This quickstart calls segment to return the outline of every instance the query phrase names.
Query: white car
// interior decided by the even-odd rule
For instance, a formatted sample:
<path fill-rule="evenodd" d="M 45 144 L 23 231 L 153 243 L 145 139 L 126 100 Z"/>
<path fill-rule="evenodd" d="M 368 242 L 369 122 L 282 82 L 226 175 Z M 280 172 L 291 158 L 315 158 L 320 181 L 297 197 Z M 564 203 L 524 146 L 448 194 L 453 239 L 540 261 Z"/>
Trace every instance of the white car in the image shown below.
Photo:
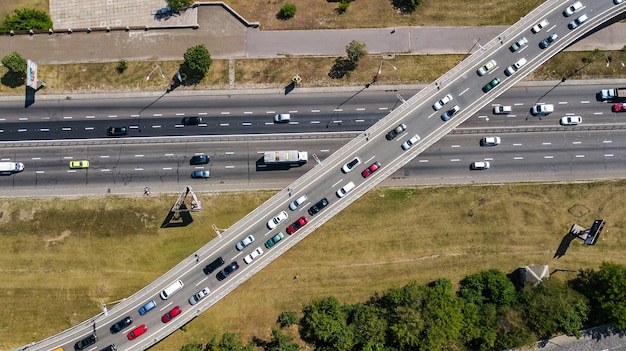
<path fill-rule="evenodd" d="M 511 45 L 510 50 L 511 52 L 515 52 L 517 51 L 526 45 L 527 45 L 528 41 L 526 37 L 523 37 L 518 40 L 518 41 Z"/>
<path fill-rule="evenodd" d="M 588 18 L 589 17 L 585 14 L 584 14 L 580 16 L 575 20 L 573 21 L 568 24 L 569 29 L 574 29 L 576 28 L 585 22 Z"/>
<path fill-rule="evenodd" d="M 250 245 L 255 239 L 253 235 L 249 235 L 249 236 L 245 238 L 238 243 L 236 245 L 237 250 L 239 251 L 243 250 L 246 246 Z"/>
<path fill-rule="evenodd" d="M 571 5 L 564 10 L 563 13 L 565 17 L 568 17 L 572 15 L 582 9 L 583 7 L 582 3 L 579 1 L 577 1 Z"/>
<path fill-rule="evenodd" d="M 545 19 L 544 19 L 536 25 L 531 29 L 534 34 L 538 33 L 540 31 L 545 27 L 549 25 L 549 22 Z"/>
<path fill-rule="evenodd" d="M 305 202 L 309 199 L 308 198 L 306 195 L 302 195 L 291 203 L 289 206 L 289 208 L 293 211 L 294 211 Z"/>
<path fill-rule="evenodd" d="M 257 257 L 262 254 L 263 254 L 263 250 L 259 247 L 253 251 L 253 252 L 248 255 L 244 257 L 243 261 L 247 264 L 249 264 Z"/>
<path fill-rule="evenodd" d="M 624 0 L 614 0 L 614 4 L 617 5 L 621 4 L 623 1 Z"/>
<path fill-rule="evenodd" d="M 355 188 L 355 186 L 354 182 L 351 181 L 342 187 L 343 188 L 338 189 L 336 193 L 339 198 L 345 197 L 344 196 L 348 193 Z"/>
<path fill-rule="evenodd" d="M 276 114 L 274 117 L 274 122 L 277 123 L 286 123 L 290 122 L 290 114 Z"/>
<path fill-rule="evenodd" d="M 535 116 L 544 116 L 554 112 L 554 105 L 552 104 L 535 104 L 531 109 L 531 114 Z"/>
<path fill-rule="evenodd" d="M 564 126 L 578 125 L 578 124 L 582 123 L 582 118 L 579 116 L 565 116 L 560 119 L 560 124 Z"/>
<path fill-rule="evenodd" d="M 274 217 L 268 221 L 267 226 L 270 230 L 276 228 L 278 224 L 279 224 L 288 218 L 288 215 L 286 211 L 281 211 Z"/>
<path fill-rule="evenodd" d="M 446 104 L 453 100 L 453 96 L 452 98 L 451 94 L 447 94 L 434 104 L 433 103 L 433 108 L 436 112 L 437 111 L 443 107 Z"/>
<path fill-rule="evenodd" d="M 495 60 L 491 60 L 487 62 L 477 70 L 477 74 L 480 76 L 482 76 L 488 72 L 490 70 L 496 66 L 496 62 Z"/>
<path fill-rule="evenodd" d="M 511 106 L 501 105 L 496 105 L 498 106 L 494 106 L 493 111 L 494 114 L 508 114 L 512 112 L 512 108 Z"/>
<path fill-rule="evenodd" d="M 345 164 L 342 168 L 342 172 L 344 173 L 348 173 L 357 166 L 361 163 L 361 159 L 359 157 L 355 157 L 354 159 Z"/>
<path fill-rule="evenodd" d="M 208 287 L 206 287 L 204 288 L 195 294 L 191 296 L 188 300 L 188 301 L 191 305 L 195 305 L 198 302 L 205 297 L 209 295 L 210 291 Z"/>
<path fill-rule="evenodd" d="M 490 162 L 486 161 L 478 161 L 470 164 L 470 170 L 485 170 L 490 168 Z"/>
<path fill-rule="evenodd" d="M 417 144 L 420 139 L 420 138 L 417 134 L 415 135 L 403 143 L 401 146 L 403 150 L 407 150 L 413 146 L 413 145 Z"/>
<path fill-rule="evenodd" d="M 480 144 L 482 146 L 490 147 L 493 146 L 499 145 L 501 142 L 501 138 L 496 136 L 492 136 L 490 137 L 485 137 L 481 139 Z"/>
<path fill-rule="evenodd" d="M 527 63 L 527 60 L 524 58 L 520 58 L 519 60 L 505 70 L 505 74 L 508 76 L 512 75 L 514 73 L 520 68 Z"/>

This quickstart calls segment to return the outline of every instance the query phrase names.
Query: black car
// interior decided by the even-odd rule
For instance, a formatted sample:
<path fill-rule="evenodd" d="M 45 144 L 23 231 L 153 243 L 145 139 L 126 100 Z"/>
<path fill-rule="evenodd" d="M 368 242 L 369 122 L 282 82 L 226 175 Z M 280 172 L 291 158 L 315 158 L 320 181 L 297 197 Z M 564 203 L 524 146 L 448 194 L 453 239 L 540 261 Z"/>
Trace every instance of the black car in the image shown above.
<path fill-rule="evenodd" d="M 132 324 L 133 321 L 131 317 L 127 316 L 110 327 L 111 334 L 115 334 L 119 332 Z"/>
<path fill-rule="evenodd" d="M 238 262 L 234 261 L 227 266 L 221 271 L 216 275 L 217 280 L 219 281 L 223 280 L 229 275 L 233 272 L 237 270 L 239 267 Z"/>
<path fill-rule="evenodd" d="M 320 211 L 328 205 L 329 203 L 327 199 L 328 198 L 323 198 L 315 204 L 308 209 L 308 213 L 311 215 L 314 215 Z"/>
<path fill-rule="evenodd" d="M 386 138 L 387 140 L 391 140 L 401 133 L 406 130 L 406 125 L 404 124 L 400 124 L 394 129 L 390 131 L 386 134 Z"/>
<path fill-rule="evenodd" d="M 108 346 L 103 349 L 99 350 L 102 351 L 117 351 L 117 349 L 115 345 L 116 344 L 112 344 Z"/>
<path fill-rule="evenodd" d="M 192 157 L 190 161 L 190 165 L 196 165 L 205 164 L 209 163 L 210 159 L 210 157 L 206 155 L 196 155 Z"/>
<path fill-rule="evenodd" d="M 128 133 L 128 127 L 123 126 L 121 127 L 108 127 L 107 131 L 107 135 L 110 136 L 120 136 L 127 135 Z"/>
<path fill-rule="evenodd" d="M 75 350 L 79 351 L 84 349 L 96 343 L 98 339 L 96 334 L 92 334 L 77 342 L 74 346 Z"/>
<path fill-rule="evenodd" d="M 184 117 L 182 120 L 182 124 L 185 125 L 197 125 L 202 122 L 202 118 L 200 117 Z"/>
<path fill-rule="evenodd" d="M 206 266 L 205 267 L 203 270 L 206 275 L 210 274 L 211 273 L 215 270 L 220 267 L 225 263 L 222 257 L 220 257 L 218 258 Z"/>

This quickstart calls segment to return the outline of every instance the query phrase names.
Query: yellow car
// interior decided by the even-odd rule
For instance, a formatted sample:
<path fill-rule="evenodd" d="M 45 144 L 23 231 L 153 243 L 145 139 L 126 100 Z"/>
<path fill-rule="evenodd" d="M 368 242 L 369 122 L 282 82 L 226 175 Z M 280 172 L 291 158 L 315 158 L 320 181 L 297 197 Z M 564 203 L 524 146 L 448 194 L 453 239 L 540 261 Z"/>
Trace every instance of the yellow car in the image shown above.
<path fill-rule="evenodd" d="M 69 164 L 70 169 L 84 169 L 89 168 L 89 161 L 87 160 L 74 160 L 76 161 L 71 161 Z"/>

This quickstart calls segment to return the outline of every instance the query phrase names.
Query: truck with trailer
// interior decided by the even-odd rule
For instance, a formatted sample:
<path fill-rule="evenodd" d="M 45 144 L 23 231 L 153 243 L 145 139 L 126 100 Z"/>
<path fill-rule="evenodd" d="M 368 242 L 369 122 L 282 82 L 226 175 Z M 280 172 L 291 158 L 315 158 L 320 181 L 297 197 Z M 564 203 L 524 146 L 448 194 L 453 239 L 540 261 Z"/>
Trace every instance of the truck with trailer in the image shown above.
<path fill-rule="evenodd" d="M 268 151 L 264 153 L 264 157 L 263 159 L 265 164 L 270 165 L 287 164 L 294 167 L 302 166 L 308 162 L 308 154 L 306 151 L 288 150 L 286 151 Z"/>
<path fill-rule="evenodd" d="M 24 164 L 20 162 L 0 162 L 0 175 L 9 175 L 21 172 L 24 170 Z"/>
<path fill-rule="evenodd" d="M 597 100 L 602 101 L 610 101 L 618 99 L 626 99 L 626 88 L 612 88 L 610 89 L 602 89 L 597 95 Z"/>

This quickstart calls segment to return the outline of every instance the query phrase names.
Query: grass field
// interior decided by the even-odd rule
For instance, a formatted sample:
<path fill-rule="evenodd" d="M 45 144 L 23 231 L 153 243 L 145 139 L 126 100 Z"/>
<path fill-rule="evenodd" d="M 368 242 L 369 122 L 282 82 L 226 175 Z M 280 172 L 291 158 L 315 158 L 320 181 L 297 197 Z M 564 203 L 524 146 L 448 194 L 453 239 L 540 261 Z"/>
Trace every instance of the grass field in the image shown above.
<path fill-rule="evenodd" d="M 626 227 L 621 200 L 626 194 L 626 180 L 602 183 L 449 187 L 376 188 L 266 268 L 213 308 L 189 324 L 186 332 L 178 331 L 152 349 L 167 351 L 176 350 L 186 342 L 206 342 L 213 335 L 228 331 L 240 332 L 248 339 L 253 336 L 268 338 L 270 328 L 281 311 L 298 310 L 312 299 L 332 295 L 346 302 L 362 301 L 372 294 L 414 280 L 423 283 L 443 276 L 455 282 L 465 275 L 489 268 L 498 268 L 508 273 L 520 265 L 549 264 L 551 269 L 575 270 L 596 267 L 604 260 L 626 264 L 624 231 Z M 213 237 L 210 225 L 226 228 L 270 196 L 272 192 L 210 193 L 200 195 L 205 211 L 194 215 L 194 222 L 188 227 L 163 229 L 159 227 L 176 196 L 132 197 L 90 197 L 71 199 L 0 199 L 1 225 L 0 288 L 0 350 L 11 349 L 46 337 L 99 313 L 99 300 L 111 302 L 130 295 L 166 271 Z M 587 227 L 597 217 L 607 220 L 605 231 L 596 247 L 585 247 L 578 241 L 573 241 L 564 257 L 553 259 L 556 250 L 573 222 Z"/>

